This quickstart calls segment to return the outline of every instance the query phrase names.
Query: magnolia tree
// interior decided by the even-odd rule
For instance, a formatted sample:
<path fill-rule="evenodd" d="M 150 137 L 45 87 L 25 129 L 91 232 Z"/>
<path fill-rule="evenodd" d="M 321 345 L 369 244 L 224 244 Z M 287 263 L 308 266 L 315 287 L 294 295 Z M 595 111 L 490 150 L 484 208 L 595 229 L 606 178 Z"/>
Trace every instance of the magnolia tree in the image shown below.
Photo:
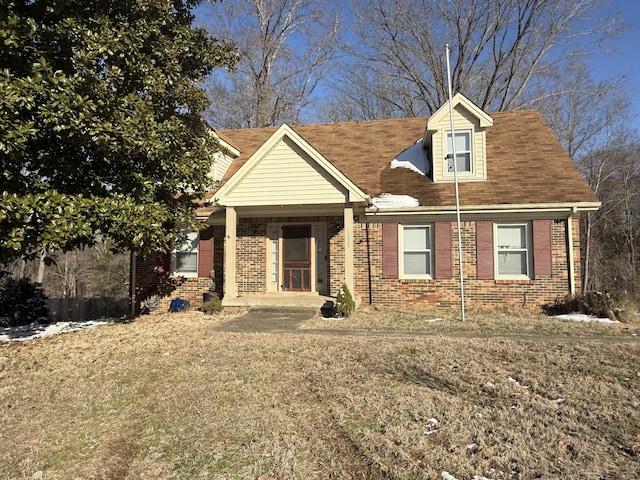
<path fill-rule="evenodd" d="M 195 226 L 192 203 L 205 191 L 214 145 L 200 114 L 209 103 L 198 85 L 214 67 L 234 65 L 235 50 L 192 26 L 192 11 L 198 0 L 122 0 L 115 2 L 96 0 L 0 0 L 0 164 L 1 205 L 0 212 L 0 265 L 18 257 L 31 258 L 56 249 L 67 250 L 93 244 L 98 240 L 111 239 L 115 248 L 135 251 L 166 250 L 181 227 Z"/>

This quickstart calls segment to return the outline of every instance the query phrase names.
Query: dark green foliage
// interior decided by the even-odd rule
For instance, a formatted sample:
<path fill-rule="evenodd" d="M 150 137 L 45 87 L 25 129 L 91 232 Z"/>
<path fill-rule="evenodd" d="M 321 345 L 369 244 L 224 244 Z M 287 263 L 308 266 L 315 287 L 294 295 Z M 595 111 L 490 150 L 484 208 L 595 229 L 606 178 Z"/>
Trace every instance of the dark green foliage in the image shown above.
<path fill-rule="evenodd" d="M 208 315 L 212 315 L 220 313 L 224 308 L 220 299 L 217 298 L 204 303 L 199 310 Z"/>
<path fill-rule="evenodd" d="M 199 84 L 215 66 L 232 66 L 236 57 L 232 48 L 191 27 L 192 11 L 198 0 L 122 0 L 118 1 L 78 0 L 0 0 L 0 149 L 0 264 L 22 257 L 31 258 L 39 251 L 67 250 L 93 244 L 99 239 L 112 239 L 116 249 L 129 249 L 138 252 L 167 250 L 180 228 L 194 228 L 193 202 L 209 187 L 207 178 L 215 145 L 200 114 L 209 103 Z"/>
<path fill-rule="evenodd" d="M 47 299 L 41 285 L 26 278 L 5 277 L 0 282 L 0 326 L 7 327 L 13 327 L 30 324 L 36 321 L 46 324 L 48 312 Z"/>
<path fill-rule="evenodd" d="M 336 311 L 336 316 L 344 317 L 348 317 L 355 311 L 356 305 L 351 293 L 346 284 L 343 284 L 337 296 L 335 309 Z"/>

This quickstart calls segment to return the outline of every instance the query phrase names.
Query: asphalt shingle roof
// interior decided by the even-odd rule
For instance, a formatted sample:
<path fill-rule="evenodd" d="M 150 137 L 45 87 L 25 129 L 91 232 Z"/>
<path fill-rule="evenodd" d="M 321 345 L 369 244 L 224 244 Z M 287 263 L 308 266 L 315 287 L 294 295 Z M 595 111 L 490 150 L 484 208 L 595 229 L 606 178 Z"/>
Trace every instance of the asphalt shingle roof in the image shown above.
<path fill-rule="evenodd" d="M 538 111 L 493 112 L 494 125 L 487 130 L 487 181 L 460 182 L 460 203 L 465 205 L 598 202 L 597 199 Z M 401 152 L 423 137 L 427 118 L 410 118 L 371 121 L 291 126 L 298 134 L 360 188 L 372 197 L 385 193 L 417 197 L 421 206 L 450 206 L 455 204 L 454 183 L 435 183 L 429 178 L 404 168 L 390 169 L 390 162 Z M 225 183 L 278 128 L 223 130 L 221 134 L 240 148 L 241 154 L 231 164 L 221 183 Z"/>

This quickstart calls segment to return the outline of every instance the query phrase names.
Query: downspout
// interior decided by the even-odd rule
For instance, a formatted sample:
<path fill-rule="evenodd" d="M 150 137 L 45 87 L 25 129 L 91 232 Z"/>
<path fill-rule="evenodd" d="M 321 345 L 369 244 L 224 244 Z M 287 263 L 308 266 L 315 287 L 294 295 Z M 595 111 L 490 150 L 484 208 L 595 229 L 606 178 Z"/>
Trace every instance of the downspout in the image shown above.
<path fill-rule="evenodd" d="M 130 290 L 129 294 L 130 308 L 130 318 L 134 317 L 136 313 L 136 256 L 132 250 L 130 253 Z"/>
<path fill-rule="evenodd" d="M 576 293 L 575 284 L 575 265 L 574 252 L 573 229 L 573 219 L 576 212 L 576 208 L 574 207 L 571 214 L 567 218 L 567 232 L 568 264 L 569 293 L 574 297 Z"/>

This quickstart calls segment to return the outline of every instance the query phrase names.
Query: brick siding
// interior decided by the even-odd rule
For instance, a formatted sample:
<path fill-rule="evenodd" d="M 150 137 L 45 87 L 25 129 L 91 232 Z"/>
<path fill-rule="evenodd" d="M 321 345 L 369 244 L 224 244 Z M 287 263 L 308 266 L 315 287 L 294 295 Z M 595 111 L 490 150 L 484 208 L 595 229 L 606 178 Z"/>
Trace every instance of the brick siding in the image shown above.
<path fill-rule="evenodd" d="M 455 223 L 451 227 L 451 262 L 453 279 L 402 279 L 382 278 L 382 223 L 354 223 L 354 272 L 355 294 L 365 303 L 392 305 L 421 302 L 443 307 L 459 305 L 458 254 L 458 238 Z M 549 303 L 569 292 L 569 282 L 567 252 L 567 220 L 553 220 L 551 224 L 552 274 L 539 276 L 534 280 L 481 280 L 477 279 L 476 222 L 462 222 L 462 244 L 466 301 L 468 306 L 531 306 Z M 267 276 L 267 224 L 300 224 L 323 223 L 327 226 L 328 248 L 328 295 L 336 296 L 345 278 L 343 217 L 280 217 L 253 219 L 240 219 L 237 230 L 237 281 L 239 295 L 266 293 Z M 139 302 L 157 290 L 163 297 L 160 309 L 166 311 L 171 299 L 178 296 L 189 300 L 194 308 L 202 304 L 202 295 L 213 285 L 209 277 L 178 279 L 170 278 L 166 260 L 160 262 L 158 256 L 137 260 L 137 297 Z M 214 226 L 214 265 L 216 292 L 223 296 L 224 226 Z M 580 290 L 580 262 L 579 219 L 573 219 L 573 252 L 575 264 L 576 291 Z"/>

